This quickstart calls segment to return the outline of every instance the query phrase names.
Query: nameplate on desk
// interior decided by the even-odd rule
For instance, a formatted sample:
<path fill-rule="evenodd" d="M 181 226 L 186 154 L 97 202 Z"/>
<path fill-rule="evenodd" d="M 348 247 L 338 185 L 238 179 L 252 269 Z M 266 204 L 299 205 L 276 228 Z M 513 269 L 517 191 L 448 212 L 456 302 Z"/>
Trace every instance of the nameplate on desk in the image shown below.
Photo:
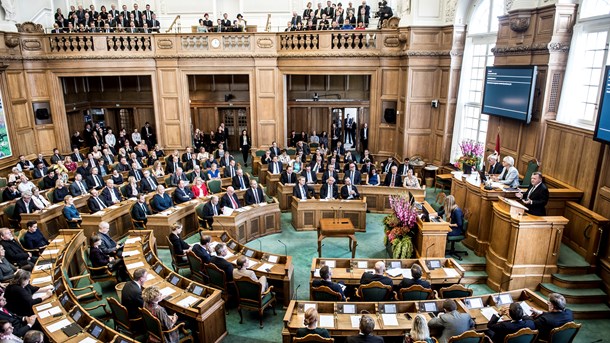
<path fill-rule="evenodd" d="M 395 313 L 385 313 L 381 315 L 383 321 L 383 325 L 388 326 L 397 326 L 399 325 L 397 317 Z"/>
<path fill-rule="evenodd" d="M 334 316 L 332 315 L 319 315 L 320 320 L 319 325 L 320 327 L 327 328 L 334 328 Z"/>
<path fill-rule="evenodd" d="M 49 263 L 45 264 L 39 264 L 34 267 L 34 271 L 38 271 L 47 270 L 51 269 L 53 265 L 51 264 L 53 263 Z"/>
<path fill-rule="evenodd" d="M 443 268 L 443 269 L 445 273 L 448 277 L 458 277 L 460 276 L 458 272 L 453 268 Z"/>
<path fill-rule="evenodd" d="M 32 286 L 33 285 L 45 283 L 50 282 L 52 282 L 52 276 L 46 276 L 44 277 L 36 278 L 31 281 Z"/>
<path fill-rule="evenodd" d="M 43 319 L 56 314 L 62 313 L 62 311 L 60 307 L 58 305 L 47 310 L 41 311 L 38 314 L 39 318 Z"/>
<path fill-rule="evenodd" d="M 53 306 L 51 303 L 48 303 L 40 305 L 34 308 L 39 312 L 50 308 Z"/>
<path fill-rule="evenodd" d="M 178 304 L 176 305 L 183 307 L 183 308 L 187 308 L 189 307 L 198 300 L 197 298 L 190 295 L 176 303 Z"/>
<path fill-rule="evenodd" d="M 123 251 L 122 255 L 123 257 L 127 257 L 136 255 L 140 254 L 140 251 L 138 250 L 133 250 L 131 251 Z"/>
<path fill-rule="evenodd" d="M 132 244 L 138 241 L 141 241 L 141 237 L 136 237 L 132 238 L 129 238 L 125 240 L 125 244 Z"/>
<path fill-rule="evenodd" d="M 329 267 L 330 268 L 335 268 L 336 266 L 336 261 L 334 260 L 324 260 L 320 262 L 321 265 L 325 265 Z"/>
<path fill-rule="evenodd" d="M 143 267 L 144 265 L 144 263 L 140 261 L 132 263 L 126 265 L 126 268 L 129 269 L 134 269 L 139 267 Z"/>

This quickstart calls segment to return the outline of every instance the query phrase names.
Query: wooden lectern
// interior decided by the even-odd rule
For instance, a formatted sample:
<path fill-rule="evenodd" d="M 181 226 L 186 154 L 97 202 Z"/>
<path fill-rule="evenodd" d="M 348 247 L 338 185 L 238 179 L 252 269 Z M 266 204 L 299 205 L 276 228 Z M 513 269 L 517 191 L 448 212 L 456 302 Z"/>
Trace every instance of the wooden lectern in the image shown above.
<path fill-rule="evenodd" d="M 509 206 L 509 213 L 513 216 L 517 216 L 522 215 L 529 209 L 515 200 L 510 199 L 500 196 L 498 196 L 498 199 L 503 202 Z"/>
<path fill-rule="evenodd" d="M 550 282 L 552 274 L 557 272 L 557 263 L 563 230 L 569 220 L 561 216 L 544 216 L 522 215 L 508 202 L 502 200 L 493 203 L 492 221 L 489 248 L 486 254 L 487 261 L 486 270 L 488 274 L 487 285 L 492 289 L 501 291 L 522 288 L 536 288 L 540 282 Z"/>

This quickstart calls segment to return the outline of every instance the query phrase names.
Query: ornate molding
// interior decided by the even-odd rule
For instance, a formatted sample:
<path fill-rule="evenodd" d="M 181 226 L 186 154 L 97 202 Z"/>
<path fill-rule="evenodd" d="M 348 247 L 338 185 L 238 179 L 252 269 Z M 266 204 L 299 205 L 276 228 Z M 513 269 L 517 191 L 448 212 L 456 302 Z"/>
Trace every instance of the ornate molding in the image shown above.
<path fill-rule="evenodd" d="M 550 52 L 554 52 L 565 53 L 569 52 L 570 47 L 570 43 L 562 42 L 552 42 L 548 43 L 548 49 Z"/>
<path fill-rule="evenodd" d="M 385 47 L 394 48 L 400 46 L 400 37 L 396 35 L 394 36 L 388 36 L 384 38 L 383 42 Z"/>
<path fill-rule="evenodd" d="M 173 41 L 170 39 L 158 39 L 157 42 L 157 47 L 160 49 L 172 49 L 173 47 Z"/>
<path fill-rule="evenodd" d="M 44 29 L 42 25 L 38 24 L 29 21 L 21 24 L 17 23 L 18 24 L 15 24 L 19 33 L 44 33 Z"/>
<path fill-rule="evenodd" d="M 530 45 L 506 46 L 495 47 L 491 49 L 495 56 L 496 55 L 522 55 L 530 53 L 543 53 L 548 52 L 547 44 L 543 43 L 538 43 Z"/>
<path fill-rule="evenodd" d="M 443 51 L 436 51 L 420 50 L 416 51 L 410 50 L 406 52 L 407 57 L 408 56 L 423 57 L 429 57 L 446 56 L 450 56 L 452 52 L 447 50 Z"/>
<path fill-rule="evenodd" d="M 457 3 L 457 0 L 448 0 L 445 5 L 445 23 L 448 24 L 453 23 L 455 19 Z"/>
<path fill-rule="evenodd" d="M 10 34 L 6 33 L 4 38 L 5 42 L 5 45 L 10 48 L 14 48 L 18 46 L 20 41 L 19 38 L 19 36 L 14 34 Z"/>
<path fill-rule="evenodd" d="M 520 17 L 516 18 L 511 18 L 509 22 L 510 27 L 512 31 L 520 33 L 526 32 L 528 29 L 530 25 L 530 17 Z"/>
<path fill-rule="evenodd" d="M 33 51 L 38 51 L 42 48 L 40 40 L 32 39 L 23 39 L 22 42 L 23 48 L 24 50 Z"/>
<path fill-rule="evenodd" d="M 274 45 L 273 40 L 267 37 L 263 38 L 258 38 L 256 42 L 258 47 L 261 48 L 268 49 L 273 47 Z"/>

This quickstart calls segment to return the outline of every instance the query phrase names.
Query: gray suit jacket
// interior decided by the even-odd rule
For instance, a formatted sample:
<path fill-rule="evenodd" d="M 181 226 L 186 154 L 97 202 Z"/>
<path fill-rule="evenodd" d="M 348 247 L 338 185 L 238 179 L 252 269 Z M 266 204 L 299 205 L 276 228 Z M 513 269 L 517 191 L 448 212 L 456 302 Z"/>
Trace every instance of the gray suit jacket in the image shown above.
<path fill-rule="evenodd" d="M 428 324 L 430 328 L 431 327 L 442 328 L 442 336 L 438 339 L 439 343 L 447 343 L 450 337 L 459 335 L 466 331 L 470 330 L 474 325 L 474 323 L 469 314 L 463 313 L 456 311 L 452 311 L 452 312 L 440 314 L 439 316 L 430 320 Z"/>
<path fill-rule="evenodd" d="M 516 188 L 519 186 L 519 173 L 516 167 L 510 167 L 509 169 L 505 168 L 499 176 L 499 182 L 500 182 L 509 186 L 509 187 Z"/>

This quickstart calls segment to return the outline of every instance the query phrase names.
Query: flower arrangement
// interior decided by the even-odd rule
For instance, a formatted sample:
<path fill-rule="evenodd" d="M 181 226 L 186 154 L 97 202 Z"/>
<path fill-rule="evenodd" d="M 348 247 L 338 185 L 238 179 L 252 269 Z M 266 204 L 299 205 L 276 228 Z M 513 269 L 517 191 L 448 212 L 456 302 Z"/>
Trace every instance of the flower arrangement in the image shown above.
<path fill-rule="evenodd" d="M 384 243 L 391 246 L 392 252 L 392 257 L 396 259 L 408 258 L 412 256 L 413 250 L 413 245 L 412 241 L 413 229 L 416 225 L 418 213 L 415 207 L 411 205 L 407 194 L 393 196 L 389 195 L 389 200 L 393 213 L 385 217 L 383 221 L 385 234 L 384 239 Z"/>
<path fill-rule="evenodd" d="M 464 139 L 459 145 L 462 155 L 454 164 L 455 168 L 463 169 L 465 165 L 471 166 L 477 168 L 479 167 L 483 157 L 484 151 L 484 147 L 483 143 L 477 142 L 471 139 Z"/>

